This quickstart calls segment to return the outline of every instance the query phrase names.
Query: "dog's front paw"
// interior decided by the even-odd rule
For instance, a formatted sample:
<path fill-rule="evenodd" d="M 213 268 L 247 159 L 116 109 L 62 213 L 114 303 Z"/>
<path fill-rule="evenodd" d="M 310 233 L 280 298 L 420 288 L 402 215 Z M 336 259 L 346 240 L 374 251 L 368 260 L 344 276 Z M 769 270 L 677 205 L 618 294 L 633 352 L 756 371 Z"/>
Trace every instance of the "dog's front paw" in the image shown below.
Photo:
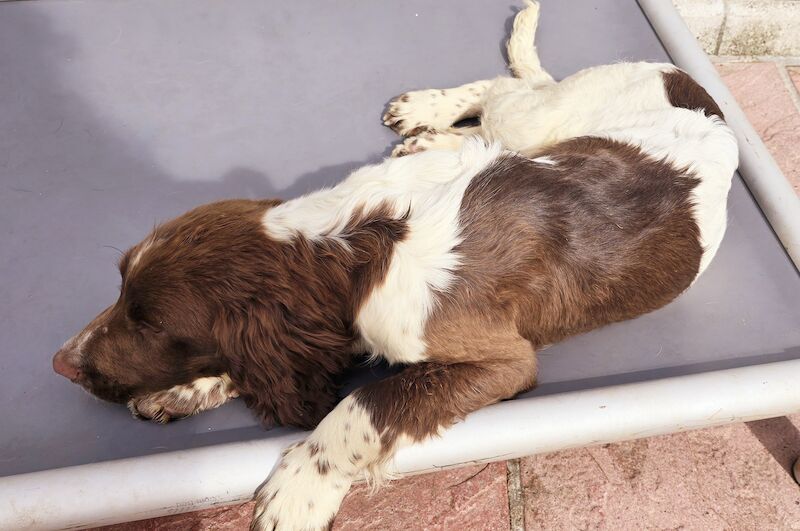
<path fill-rule="evenodd" d="M 327 457 L 325 448 L 315 442 L 304 442 L 288 451 L 273 474 L 257 493 L 251 530 L 258 531 L 308 530 L 313 531 L 330 529 L 334 518 L 352 482 L 351 478 L 335 468 Z"/>
<path fill-rule="evenodd" d="M 208 377 L 200 378 L 188 384 L 175 386 L 169 389 L 132 399 L 128 402 L 128 408 L 135 417 L 163 423 L 193 415 L 202 411 L 218 407 L 239 394 L 233 388 L 230 378 L 226 375 L 218 377 Z"/>
<path fill-rule="evenodd" d="M 386 113 L 382 117 L 383 123 L 402 136 L 416 136 L 425 131 L 438 130 L 445 130 L 452 125 L 450 113 L 440 112 L 440 107 L 444 98 L 441 90 L 422 90 L 405 93 L 392 100 L 388 105 Z"/>

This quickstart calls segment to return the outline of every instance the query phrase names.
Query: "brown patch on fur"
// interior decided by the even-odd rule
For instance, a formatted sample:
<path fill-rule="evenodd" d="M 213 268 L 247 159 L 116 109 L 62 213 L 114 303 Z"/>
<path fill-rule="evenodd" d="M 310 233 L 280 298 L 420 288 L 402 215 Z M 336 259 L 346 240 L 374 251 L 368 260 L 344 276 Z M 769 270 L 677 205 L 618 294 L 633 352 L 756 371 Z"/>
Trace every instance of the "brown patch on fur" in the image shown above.
<path fill-rule="evenodd" d="M 430 128 L 426 126 L 417 126 L 412 129 L 406 133 L 406 136 L 411 137 L 419 135 L 425 132 L 429 132 Z"/>
<path fill-rule="evenodd" d="M 330 466 L 327 460 L 320 459 L 315 462 L 315 465 L 320 475 L 327 475 L 330 469 Z"/>
<path fill-rule="evenodd" d="M 685 72 L 677 70 L 662 73 L 666 93 L 670 104 L 675 107 L 693 110 L 702 109 L 707 117 L 714 116 L 725 119 L 719 107 L 703 87 L 698 84 L 694 79 Z"/>
<path fill-rule="evenodd" d="M 320 446 L 315 442 L 311 442 L 308 447 L 308 451 L 311 458 L 317 455 L 320 451 Z"/>
<path fill-rule="evenodd" d="M 84 347 L 83 385 L 102 398 L 119 401 L 163 390 L 201 377 L 228 373 L 241 396 L 267 426 L 275 423 L 313 428 L 336 402 L 339 374 L 350 364 L 356 336 L 354 320 L 361 303 L 387 270 L 394 244 L 404 238 L 407 228 L 405 219 L 394 219 L 386 206 L 354 214 L 345 229 L 348 248 L 335 241 L 323 239 L 312 241 L 298 235 L 291 243 L 269 239 L 261 223 L 264 212 L 280 202 L 233 200 L 204 205 L 156 228 L 143 244 L 129 251 L 121 263 L 122 291 L 118 302 L 102 314 L 94 325 L 108 327 L 108 334 L 94 334 Z M 135 267 L 130 266 L 135 255 L 140 254 Z"/>

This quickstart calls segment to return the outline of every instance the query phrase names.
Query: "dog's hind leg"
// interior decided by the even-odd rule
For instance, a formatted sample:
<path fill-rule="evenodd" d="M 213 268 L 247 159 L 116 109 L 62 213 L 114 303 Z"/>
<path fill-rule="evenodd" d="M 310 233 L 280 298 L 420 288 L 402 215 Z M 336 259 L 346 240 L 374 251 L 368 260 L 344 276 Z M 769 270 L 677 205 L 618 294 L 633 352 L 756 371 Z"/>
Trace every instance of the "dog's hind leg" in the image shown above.
<path fill-rule="evenodd" d="M 459 131 L 451 126 L 459 121 L 480 116 L 482 98 L 493 82 L 487 79 L 448 89 L 433 89 L 407 92 L 390 101 L 382 122 L 399 134 L 406 137 L 415 136 L 427 131 L 446 132 Z"/>
<path fill-rule="evenodd" d="M 218 407 L 238 396 L 228 375 L 224 374 L 218 377 L 202 377 L 188 384 L 174 386 L 169 389 L 133 399 L 128 402 L 128 408 L 135 417 L 152 420 L 159 423 L 164 423 Z"/>
<path fill-rule="evenodd" d="M 459 129 L 452 126 L 459 121 L 470 118 L 479 118 L 482 114 L 484 97 L 496 81 L 490 80 L 483 80 L 448 89 L 432 89 L 407 92 L 391 100 L 383 117 L 383 123 L 402 136 L 414 137 L 426 132 L 443 133 L 458 133 Z M 526 0 L 527 6 L 517 14 L 514 20 L 514 26 L 507 45 L 510 69 L 529 89 L 556 83 L 552 77 L 542 68 L 534 42 L 539 15 L 539 5 L 536 1 Z M 481 134 L 479 128 L 468 134 Z M 506 79 L 506 85 L 512 80 Z"/>

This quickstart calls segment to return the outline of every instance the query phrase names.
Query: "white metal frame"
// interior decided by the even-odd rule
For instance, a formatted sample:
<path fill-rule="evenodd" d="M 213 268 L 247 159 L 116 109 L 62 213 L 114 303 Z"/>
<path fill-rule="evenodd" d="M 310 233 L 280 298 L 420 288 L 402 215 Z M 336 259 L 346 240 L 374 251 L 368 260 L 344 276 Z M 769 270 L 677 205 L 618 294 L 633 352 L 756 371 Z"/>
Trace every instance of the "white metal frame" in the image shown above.
<path fill-rule="evenodd" d="M 800 359 L 754 366 L 503 402 L 476 412 L 435 440 L 400 451 L 393 464 L 399 473 L 414 473 L 510 458 L 573 447 L 624 440 L 729 423 L 778 416 L 800 410 Z M 44 529 L 75 528 L 137 520 L 248 500 L 276 462 L 283 447 L 303 436 L 299 433 L 257 441 L 242 442 L 18 475 L 0 479 L 0 529 Z M 737 133 L 741 152 L 740 172 L 796 266 L 800 265 L 800 201 L 669 0 L 638 0 L 673 61 L 703 85 L 722 108 L 727 121 Z"/>

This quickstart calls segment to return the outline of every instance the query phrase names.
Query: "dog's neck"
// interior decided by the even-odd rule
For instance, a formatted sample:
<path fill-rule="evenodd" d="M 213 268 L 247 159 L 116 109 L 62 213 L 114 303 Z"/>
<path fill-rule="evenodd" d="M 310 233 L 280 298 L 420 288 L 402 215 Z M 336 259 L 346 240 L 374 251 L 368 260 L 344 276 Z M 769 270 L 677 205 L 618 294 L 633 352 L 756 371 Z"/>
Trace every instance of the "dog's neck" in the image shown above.
<path fill-rule="evenodd" d="M 217 324 L 217 332 L 230 375 L 248 406 L 254 409 L 265 424 L 295 425 L 305 428 L 313 427 L 335 404 L 339 376 L 351 363 L 360 340 L 355 319 L 364 300 L 383 279 L 392 257 L 394 245 L 405 237 L 407 228 L 404 219 L 393 219 L 381 208 L 352 217 L 338 236 L 311 239 L 297 233 L 290 241 L 267 241 L 264 251 L 268 259 L 253 265 L 261 271 L 253 277 L 257 284 L 249 287 L 247 300 L 223 304 L 222 315 Z"/>

